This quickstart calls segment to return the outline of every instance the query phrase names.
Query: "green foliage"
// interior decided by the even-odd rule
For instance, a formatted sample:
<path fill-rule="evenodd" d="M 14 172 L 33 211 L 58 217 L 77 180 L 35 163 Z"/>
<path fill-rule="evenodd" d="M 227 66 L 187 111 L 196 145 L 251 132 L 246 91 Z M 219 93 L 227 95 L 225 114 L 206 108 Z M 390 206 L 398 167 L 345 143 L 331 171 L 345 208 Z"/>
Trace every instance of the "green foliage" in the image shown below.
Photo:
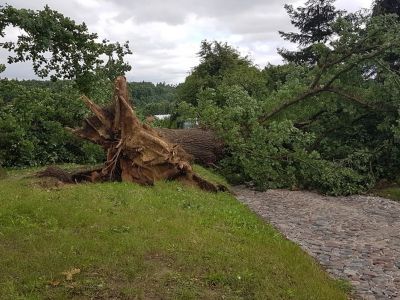
<path fill-rule="evenodd" d="M 34 11 L 27 9 L 17 9 L 9 5 L 0 6 L 0 36 L 4 37 L 4 31 L 9 25 L 21 29 L 24 33 L 20 34 L 16 42 L 10 41 L 0 44 L 2 48 L 14 53 L 16 55 L 8 57 L 8 64 L 26 61 L 32 61 L 35 74 L 42 78 L 50 76 L 52 80 L 59 78 L 74 79 L 82 92 L 88 94 L 96 80 L 103 77 L 113 80 L 117 75 L 122 75 L 132 67 L 124 61 L 125 55 L 131 54 L 128 43 L 123 44 L 117 43 L 110 43 L 107 39 L 99 42 L 97 34 L 89 32 L 85 23 L 79 24 L 58 12 L 50 9 L 46 4 L 43 10 Z M 102 57 L 107 57 L 106 62 Z M 47 57 L 50 51 L 51 57 Z"/>
<path fill-rule="evenodd" d="M 315 141 L 315 134 L 311 132 L 305 132 L 293 126 L 292 122 L 288 120 L 271 122 L 267 127 L 260 124 L 259 119 L 262 115 L 262 110 L 258 109 L 263 103 L 250 96 L 241 87 L 233 86 L 229 87 L 222 87 L 217 90 L 207 90 L 199 95 L 198 116 L 205 126 L 212 127 L 225 142 L 229 148 L 230 155 L 223 160 L 222 165 L 224 174 L 235 183 L 244 182 L 251 182 L 260 189 L 273 188 L 303 188 L 316 189 L 325 193 L 334 195 L 355 193 L 364 190 L 370 182 L 358 172 L 349 167 L 323 159 L 317 151 L 309 150 Z M 218 105 L 222 98 L 224 105 Z"/>
<path fill-rule="evenodd" d="M 374 15 L 391 14 L 396 14 L 400 17 L 400 5 L 399 1 L 395 0 L 375 0 L 373 4 L 373 13 Z"/>
<path fill-rule="evenodd" d="M 221 84 L 225 81 L 231 83 L 243 86 L 251 94 L 260 92 L 260 88 L 263 84 L 260 71 L 252 65 L 251 61 L 246 57 L 242 57 L 237 50 L 225 43 L 203 41 L 198 54 L 200 58 L 200 64 L 194 68 L 190 75 L 185 80 L 185 82 L 178 86 L 178 98 L 182 101 L 196 105 L 197 103 L 198 93 L 207 88 L 214 88 Z"/>
<path fill-rule="evenodd" d="M 400 1 L 394 0 L 375 0 L 373 6 L 373 15 L 376 16 L 382 15 L 393 14 L 400 20 Z M 388 53 L 384 59 L 385 61 L 389 63 L 389 68 L 395 72 L 399 74 L 400 70 L 400 56 L 397 52 L 397 55 L 394 51 L 393 53 Z"/>
<path fill-rule="evenodd" d="M 72 82 L 64 82 L 63 86 L 57 85 L 57 89 L 33 87 L 31 82 L 25 84 L 14 81 L 1 80 L 0 87 L 0 166 L 30 166 L 61 162 L 90 162 L 101 161 L 104 155 L 102 150 L 85 142 L 79 141 L 64 130 L 65 126 L 72 127 L 79 126 L 82 119 L 86 115 L 87 111 L 80 100 L 78 91 L 73 88 Z"/>
<path fill-rule="evenodd" d="M 285 8 L 291 20 L 291 22 L 301 33 L 288 33 L 280 32 L 281 36 L 285 39 L 304 46 L 316 43 L 326 42 L 328 39 L 334 32 L 332 28 L 332 24 L 341 13 L 340 11 L 337 11 L 333 4 L 335 0 L 308 0 L 303 7 L 299 7 L 296 9 L 291 5 L 285 5 Z"/>
<path fill-rule="evenodd" d="M 400 201 L 400 189 L 398 185 L 394 185 L 396 186 L 387 187 L 379 189 L 374 191 L 376 195 L 386 198 L 392 199 L 392 200 L 396 201 Z"/>
<path fill-rule="evenodd" d="M 65 127 L 78 127 L 87 112 L 79 99 L 80 94 L 84 93 L 97 103 L 104 104 L 111 100 L 113 80 L 117 75 L 122 75 L 131 68 L 124 60 L 125 56 L 131 53 L 128 43 L 110 43 L 107 39 L 99 42 L 97 34 L 89 32 L 85 23 L 79 24 L 46 6 L 41 10 L 18 9 L 8 5 L 0 6 L 0 36 L 4 37 L 6 28 L 12 26 L 21 29 L 22 34 L 18 36 L 17 41 L 8 41 L 0 44 L 1 47 L 13 53 L 8 58 L 8 64 L 26 61 L 32 61 L 35 74 L 42 78 L 51 76 L 52 81 L 29 81 L 19 82 L 3 80 L 0 83 L 0 165 L 9 166 L 29 166 L 61 162 L 93 163 L 103 160 L 104 153 L 98 146 L 79 141 L 66 132 Z M 139 94 L 132 97 L 138 100 L 139 114 L 158 113 L 168 112 L 173 108 L 174 87 L 163 84 L 153 85 L 152 89 L 156 97 L 146 97 L 140 93 L 142 86 L 133 84 L 134 92 Z M 0 72 L 4 71 L 5 65 L 1 64 Z M 72 80 L 56 81 L 61 78 Z"/>
<path fill-rule="evenodd" d="M 327 42 L 335 32 L 333 24 L 338 17 L 343 14 L 343 11 L 338 11 L 333 4 L 334 4 L 335 0 L 308 0 L 303 7 L 299 7 L 296 9 L 291 5 L 285 5 L 285 8 L 291 20 L 291 22 L 300 32 L 279 32 L 284 39 L 294 43 L 298 43 L 300 47 L 302 47 L 300 51 L 289 51 L 281 48 L 279 51 L 283 58 L 290 62 L 303 63 L 315 63 L 316 58 L 311 45 Z"/>
<path fill-rule="evenodd" d="M 94 163 L 101 162 L 104 158 L 104 152 L 100 147 L 91 143 L 81 141 L 66 131 L 65 127 L 80 127 L 82 120 L 87 116 L 88 111 L 79 98 L 81 94 L 77 89 L 73 81 L 64 80 L 55 82 L 32 80 L 23 81 L 7 80 L 0 80 L 0 166 L 16 167 L 41 165 L 45 164 L 66 162 L 85 163 Z M 140 92 L 141 83 L 130 83 L 138 107 L 139 113 L 149 111 L 147 100 L 156 105 L 164 99 L 172 102 L 175 91 L 174 87 L 162 84 L 153 85 L 155 94 L 148 98 Z M 91 89 L 90 97 L 98 104 L 107 105 L 112 98 L 112 86 L 110 80 L 104 80 L 103 84 Z M 150 113 L 159 113 L 163 111 L 155 110 Z"/>
<path fill-rule="evenodd" d="M 7 178 L 7 172 L 4 168 L 0 167 L 0 180 L 3 179 Z"/>
<path fill-rule="evenodd" d="M 131 92 L 134 104 L 138 110 L 140 114 L 146 116 L 160 114 L 169 114 L 173 112 L 175 107 L 176 95 L 176 87 L 172 85 L 161 83 L 154 84 L 150 82 L 132 82 L 128 84 Z"/>
<path fill-rule="evenodd" d="M 230 155 L 221 163 L 227 177 L 235 182 L 250 182 L 260 189 L 281 187 L 314 189 L 324 193 L 336 195 L 357 193 L 370 189 L 380 178 L 395 179 L 400 170 L 399 147 L 400 76 L 390 68 L 390 63 L 385 59 L 387 54 L 399 52 L 400 42 L 398 35 L 400 24 L 396 16 L 390 15 L 375 17 L 360 13 L 339 17 L 331 26 L 338 35 L 333 41 L 325 45 L 318 42 L 310 45 L 316 64 L 291 63 L 281 66 L 268 66 L 257 76 L 244 75 L 250 84 L 242 85 L 243 80 L 234 75 L 237 68 L 232 68 L 214 80 L 213 88 L 199 90 L 197 106 L 182 102 L 179 107 L 182 118 L 197 118 L 202 126 L 214 130 L 226 142 Z M 252 63 L 241 67 L 243 74 L 252 74 Z M 257 86 L 258 92 L 254 94 L 248 86 Z"/>

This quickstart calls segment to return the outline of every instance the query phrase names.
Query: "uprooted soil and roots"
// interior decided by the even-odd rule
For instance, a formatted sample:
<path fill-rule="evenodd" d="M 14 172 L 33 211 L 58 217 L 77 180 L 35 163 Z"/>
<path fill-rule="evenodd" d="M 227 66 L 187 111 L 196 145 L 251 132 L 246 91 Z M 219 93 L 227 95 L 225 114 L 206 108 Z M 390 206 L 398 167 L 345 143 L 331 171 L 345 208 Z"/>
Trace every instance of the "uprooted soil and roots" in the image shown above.
<path fill-rule="evenodd" d="M 107 156 L 105 164 L 97 169 L 71 173 L 52 167 L 42 172 L 38 175 L 55 177 L 63 182 L 70 183 L 85 181 L 95 182 L 108 181 L 124 181 L 133 182 L 144 185 L 153 185 L 156 180 L 178 180 L 208 191 L 225 190 L 223 186 L 212 183 L 202 178 L 194 172 L 191 165 L 193 157 L 185 151 L 181 145 L 171 142 L 160 132 L 139 120 L 129 102 L 129 96 L 125 77 L 120 76 L 115 81 L 115 87 L 112 106 L 100 107 L 84 95 L 82 99 L 94 115 L 85 119 L 82 128 L 70 129 L 72 133 L 79 137 L 100 145 L 105 149 Z M 206 154 L 213 160 L 212 153 L 215 149 L 204 149 L 212 154 Z"/>

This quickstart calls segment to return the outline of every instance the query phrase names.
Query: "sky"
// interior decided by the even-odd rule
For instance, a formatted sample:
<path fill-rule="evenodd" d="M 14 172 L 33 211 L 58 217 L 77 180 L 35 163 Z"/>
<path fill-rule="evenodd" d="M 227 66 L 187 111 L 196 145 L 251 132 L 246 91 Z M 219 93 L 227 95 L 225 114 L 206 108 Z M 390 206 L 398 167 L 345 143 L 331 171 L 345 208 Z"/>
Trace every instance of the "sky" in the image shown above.
<path fill-rule="evenodd" d="M 278 31 L 294 31 L 289 18 L 283 7 L 285 3 L 302 6 L 305 1 L 291 0 L 172 0 L 167 1 L 153 0 L 44 0 L 9 0 L 5 2 L 17 8 L 41 9 L 47 4 L 52 8 L 80 23 L 85 22 L 91 32 L 97 33 L 101 39 L 106 38 L 112 42 L 129 40 L 133 54 L 126 58 L 134 68 L 126 75 L 129 81 L 145 81 L 175 84 L 182 82 L 189 73 L 199 62 L 197 55 L 202 40 L 227 42 L 244 55 L 248 55 L 257 66 L 262 67 L 269 63 L 278 64 L 282 62 L 275 49 L 284 47 L 292 50 L 294 46 L 280 38 Z M 2 77 L 25 79 L 38 78 L 34 75 L 30 62 L 8 65 Z M 373 0 L 336 0 L 336 7 L 352 12 L 364 8 L 370 8 Z M 0 38 L 0 42 L 15 39 L 21 32 L 15 28 L 7 28 L 5 38 Z M 9 52 L 0 49 L 0 62 L 5 62 Z"/>

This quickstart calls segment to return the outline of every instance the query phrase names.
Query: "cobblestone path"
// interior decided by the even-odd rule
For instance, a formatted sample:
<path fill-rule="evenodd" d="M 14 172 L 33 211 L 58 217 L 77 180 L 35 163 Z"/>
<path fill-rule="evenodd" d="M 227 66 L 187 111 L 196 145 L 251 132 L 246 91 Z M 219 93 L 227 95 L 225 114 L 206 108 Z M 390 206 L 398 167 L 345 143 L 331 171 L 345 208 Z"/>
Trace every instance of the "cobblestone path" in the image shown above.
<path fill-rule="evenodd" d="M 295 242 L 316 259 L 332 276 L 349 280 L 353 287 L 356 297 L 363 299 L 400 299 L 400 203 L 378 197 L 362 196 L 340 197 L 328 197 L 309 192 L 280 190 L 269 190 L 265 192 L 257 192 L 236 186 L 234 190 L 238 199 L 244 203 L 278 229 L 289 239 Z"/>

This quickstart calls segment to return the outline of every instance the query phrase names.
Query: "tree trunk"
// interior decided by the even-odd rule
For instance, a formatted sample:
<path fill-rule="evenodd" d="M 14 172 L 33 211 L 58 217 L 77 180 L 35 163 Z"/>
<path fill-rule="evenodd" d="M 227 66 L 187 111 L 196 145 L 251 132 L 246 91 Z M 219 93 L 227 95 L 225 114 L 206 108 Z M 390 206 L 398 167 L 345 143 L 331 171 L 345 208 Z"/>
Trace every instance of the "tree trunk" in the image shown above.
<path fill-rule="evenodd" d="M 179 144 L 185 151 L 193 157 L 193 161 L 204 166 L 213 166 L 224 156 L 224 145 L 222 141 L 216 137 L 212 131 L 194 128 L 192 129 L 176 129 L 156 128 L 156 131 L 170 142 L 175 144 Z"/>
<path fill-rule="evenodd" d="M 213 151 L 216 146 L 214 136 L 210 133 L 196 129 L 186 131 L 168 130 L 163 129 L 158 131 L 143 123 L 138 119 L 133 109 L 128 102 L 129 96 L 125 77 L 120 76 L 116 79 L 113 103 L 110 107 L 100 107 L 85 96 L 81 98 L 94 115 L 84 120 L 84 127 L 70 130 L 77 136 L 102 146 L 107 151 L 107 158 L 104 166 L 96 170 L 83 171 L 71 175 L 73 181 L 80 181 L 85 180 L 94 182 L 101 181 L 119 180 L 138 183 L 144 185 L 153 185 L 155 181 L 176 179 L 209 191 L 217 191 L 225 188 L 207 181 L 194 173 L 191 166 L 192 156 L 186 152 L 185 148 L 202 162 L 214 163 L 216 158 Z M 207 139 L 207 146 L 203 143 Z M 181 147 L 178 143 L 186 146 Z"/>

